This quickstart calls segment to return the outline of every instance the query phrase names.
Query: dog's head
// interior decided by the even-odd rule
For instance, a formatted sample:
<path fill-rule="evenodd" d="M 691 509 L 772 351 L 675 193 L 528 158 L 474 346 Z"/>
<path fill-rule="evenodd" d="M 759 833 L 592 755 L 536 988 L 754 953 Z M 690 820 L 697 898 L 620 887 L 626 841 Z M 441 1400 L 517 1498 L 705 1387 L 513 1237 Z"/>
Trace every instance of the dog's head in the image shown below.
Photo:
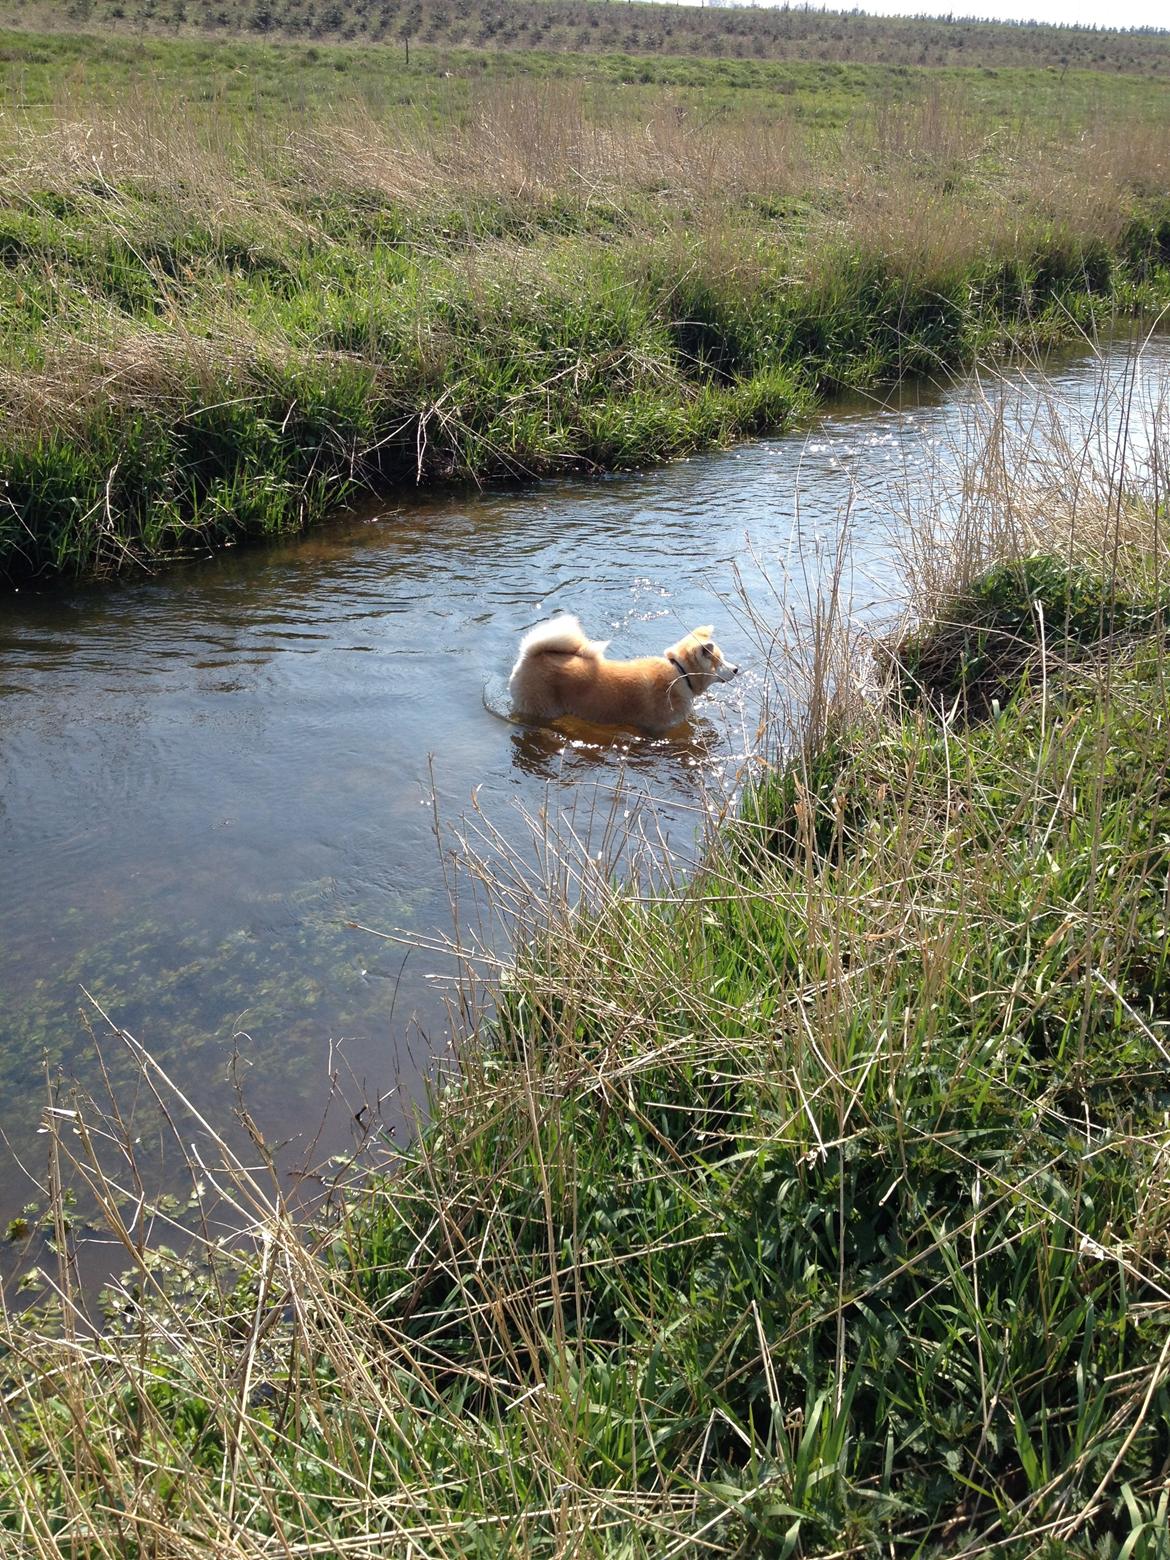
<path fill-rule="evenodd" d="M 727 661 L 712 638 L 713 630 L 710 625 L 694 630 L 665 652 L 666 657 L 680 667 L 693 691 L 697 693 L 705 691 L 715 683 L 729 681 L 738 673 L 738 667 Z"/>

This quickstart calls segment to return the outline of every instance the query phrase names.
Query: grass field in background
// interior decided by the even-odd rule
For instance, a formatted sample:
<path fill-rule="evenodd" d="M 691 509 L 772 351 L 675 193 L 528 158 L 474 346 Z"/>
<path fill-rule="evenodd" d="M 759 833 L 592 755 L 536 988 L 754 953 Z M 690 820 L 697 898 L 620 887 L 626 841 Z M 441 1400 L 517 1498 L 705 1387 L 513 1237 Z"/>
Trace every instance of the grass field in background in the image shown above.
<path fill-rule="evenodd" d="M 691 55 L 714 59 L 777 59 L 994 69 L 1008 67 L 1116 72 L 1165 78 L 1170 67 L 1170 33 L 1150 27 L 1131 29 L 979 21 L 960 16 L 880 17 L 791 6 L 753 7 L 601 3 L 597 0 L 0 0 L 0 26 L 91 31 L 134 39 L 153 37 L 239 37 L 265 41 L 344 42 L 362 49 L 378 44 L 473 48 L 485 54 L 540 51 L 564 54 Z"/>
<path fill-rule="evenodd" d="M 861 108 L 955 92 L 965 103 L 999 117 L 1071 126 L 1090 117 L 1160 118 L 1170 94 L 1170 42 L 1164 75 L 1023 63 L 991 69 L 959 64 L 926 69 L 871 54 L 855 61 L 751 58 L 722 59 L 681 51 L 656 55 L 614 50 L 583 58 L 575 50 L 539 49 L 495 51 L 458 44 L 413 43 L 408 60 L 402 47 L 389 41 L 362 47 L 228 34 L 178 38 L 152 33 L 128 35 L 118 32 L 0 33 L 0 74 L 6 111 L 69 100 L 127 105 L 129 92 L 174 91 L 193 106 L 210 101 L 238 110 L 275 112 L 279 117 L 340 101 L 359 101 L 376 111 L 408 104 L 432 109 L 445 120 L 460 113 L 476 83 L 500 80 L 570 79 L 600 86 L 669 87 L 701 94 L 697 106 L 707 112 L 757 108 L 775 120 L 785 111 L 826 124 L 841 123 Z M 648 93 L 626 93 L 630 117 L 646 112 Z M 1156 40 L 1145 42 L 1152 59 L 1161 58 Z"/>
<path fill-rule="evenodd" d="M 358 492 L 437 480 L 515 478 L 638 465 L 783 425 L 828 391 L 950 368 L 1019 345 L 1034 346 L 1162 305 L 1170 240 L 1166 89 L 1123 76 L 904 72 L 887 68 L 656 62 L 677 81 L 643 80 L 618 58 L 573 77 L 566 56 L 492 58 L 415 56 L 409 68 L 397 51 L 6 34 L 0 142 L 0 441 L 0 570 L 9 579 L 116 570 L 309 523 Z"/>

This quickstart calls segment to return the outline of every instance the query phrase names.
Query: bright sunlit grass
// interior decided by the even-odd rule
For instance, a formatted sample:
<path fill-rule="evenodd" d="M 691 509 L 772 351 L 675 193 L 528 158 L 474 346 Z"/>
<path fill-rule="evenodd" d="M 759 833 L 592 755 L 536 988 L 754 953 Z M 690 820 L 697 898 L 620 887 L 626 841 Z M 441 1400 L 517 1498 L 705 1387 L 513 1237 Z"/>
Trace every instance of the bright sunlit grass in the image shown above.
<path fill-rule="evenodd" d="M 896 96 L 863 81 L 850 105 L 824 122 L 780 95 L 725 101 L 710 83 L 682 91 L 534 78 L 479 84 L 430 74 L 425 93 L 388 101 L 312 77 L 303 103 L 248 105 L 215 92 L 237 72 L 208 63 L 206 102 L 190 44 L 153 44 L 164 73 L 148 85 L 112 43 L 85 72 L 0 111 L 0 463 L 7 499 L 0 513 L 0 571 L 10 578 L 117 569 L 306 524 L 357 491 L 449 479 L 517 478 L 641 465 L 786 424 L 819 396 L 1108 327 L 1118 314 L 1154 313 L 1164 300 L 1170 240 L 1164 113 L 1116 87 L 1055 110 L 1049 95 L 1018 93 L 1011 118 L 990 110 L 971 83 L 932 81 Z"/>

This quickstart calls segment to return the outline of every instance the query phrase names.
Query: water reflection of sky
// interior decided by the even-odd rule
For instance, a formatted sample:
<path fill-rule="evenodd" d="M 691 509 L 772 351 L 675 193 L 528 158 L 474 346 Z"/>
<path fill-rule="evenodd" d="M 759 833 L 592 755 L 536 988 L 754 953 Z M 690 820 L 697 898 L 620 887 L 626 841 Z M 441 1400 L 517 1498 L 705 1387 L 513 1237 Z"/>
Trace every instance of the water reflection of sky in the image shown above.
<path fill-rule="evenodd" d="M 447 825 L 466 817 L 484 847 L 514 851 L 514 871 L 538 875 L 543 819 L 566 815 L 576 834 L 614 832 L 643 798 L 650 859 L 665 834 L 686 859 L 704 798 L 728 784 L 754 745 L 765 698 L 779 697 L 764 675 L 760 650 L 775 626 L 807 620 L 818 584 L 841 555 L 851 614 L 873 621 L 891 613 L 900 595 L 896 535 L 918 505 L 956 514 L 970 501 L 970 457 L 1001 396 L 1008 427 L 1031 429 L 1040 449 L 1097 409 L 1097 453 L 1113 448 L 1122 431 L 1095 363 L 1083 359 L 1050 374 L 1044 396 L 1019 372 L 1002 385 L 970 381 L 946 394 L 911 387 L 892 405 L 860 401 L 836 407 L 804 431 L 646 473 L 519 490 L 432 497 L 350 518 L 266 550 L 242 551 L 113 587 L 9 598 L 0 621 L 0 991 L 0 1109 L 12 1146 L 36 1165 L 35 1118 L 45 1095 L 40 1060 L 92 1081 L 92 1043 L 79 1013 L 83 985 L 153 1052 L 213 1118 L 230 1119 L 229 1063 L 237 1050 L 250 1109 L 272 1138 L 311 1136 L 331 1068 L 346 1070 L 373 1096 L 413 1082 L 445 1031 L 434 978 L 447 968 L 438 954 L 379 941 L 349 924 L 398 929 L 428 945 L 453 928 L 442 846 L 435 836 L 431 784 Z M 700 704 L 691 732 L 659 740 L 605 742 L 512 724 L 502 717 L 507 674 L 522 630 L 556 610 L 571 610 L 618 655 L 657 651 L 696 624 L 709 622 L 744 674 Z M 1170 357 L 1161 343 L 1146 352 L 1127 434 L 1137 465 Z M 316 1150 L 342 1146 L 351 1124 L 337 1112 Z M 1132 360 L 1118 356 L 1112 385 L 1123 384 Z M 26 1191 L 9 1175 L 8 1213 Z"/>

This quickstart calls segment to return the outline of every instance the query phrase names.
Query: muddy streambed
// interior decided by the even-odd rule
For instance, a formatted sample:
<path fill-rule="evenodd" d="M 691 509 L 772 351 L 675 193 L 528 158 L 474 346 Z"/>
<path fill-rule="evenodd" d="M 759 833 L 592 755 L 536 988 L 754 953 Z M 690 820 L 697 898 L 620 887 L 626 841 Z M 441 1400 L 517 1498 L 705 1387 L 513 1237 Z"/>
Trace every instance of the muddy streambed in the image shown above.
<path fill-rule="evenodd" d="M 844 402 L 795 433 L 641 474 L 385 504 L 267 549 L 232 553 L 117 585 L 8 596 L 0 604 L 0 1122 L 5 1141 L 0 1214 L 7 1221 L 32 1197 L 46 1157 L 36 1125 L 49 1093 L 71 1080 L 102 1093 L 99 1048 L 130 1124 L 164 1178 L 175 1170 L 173 1147 L 159 1151 L 157 1109 L 83 992 L 142 1043 L 201 1111 L 243 1143 L 235 1112 L 240 1097 L 287 1167 L 344 1152 L 378 1112 L 394 1128 L 446 1038 L 445 985 L 451 963 L 427 945 L 452 933 L 450 890 L 436 834 L 476 806 L 522 860 L 535 860 L 530 821 L 544 810 L 606 813 L 619 784 L 686 857 L 701 796 L 733 788 L 757 728 L 766 681 L 737 597 L 742 590 L 766 623 L 780 587 L 798 611 L 850 529 L 848 581 L 854 615 L 880 618 L 898 603 L 897 530 L 909 506 L 936 502 L 985 402 L 1006 396 L 1016 425 L 1048 419 L 1054 395 L 1075 430 L 1131 380 L 1139 385 L 1126 435 L 1139 449 L 1170 370 L 1170 345 L 1116 348 L 1105 368 L 1090 355 L 1049 365 L 1042 392 L 1026 371 L 942 391 L 910 386 L 892 402 Z M 571 610 L 619 655 L 658 651 L 687 628 L 710 621 L 742 676 L 700 702 L 690 732 L 661 741 L 593 743 L 514 725 L 501 714 L 505 680 L 520 632 L 556 609 Z M 353 928 L 353 922 L 419 939 L 414 951 Z M 1118 413 L 1100 423 L 1103 446 L 1123 436 Z"/>

